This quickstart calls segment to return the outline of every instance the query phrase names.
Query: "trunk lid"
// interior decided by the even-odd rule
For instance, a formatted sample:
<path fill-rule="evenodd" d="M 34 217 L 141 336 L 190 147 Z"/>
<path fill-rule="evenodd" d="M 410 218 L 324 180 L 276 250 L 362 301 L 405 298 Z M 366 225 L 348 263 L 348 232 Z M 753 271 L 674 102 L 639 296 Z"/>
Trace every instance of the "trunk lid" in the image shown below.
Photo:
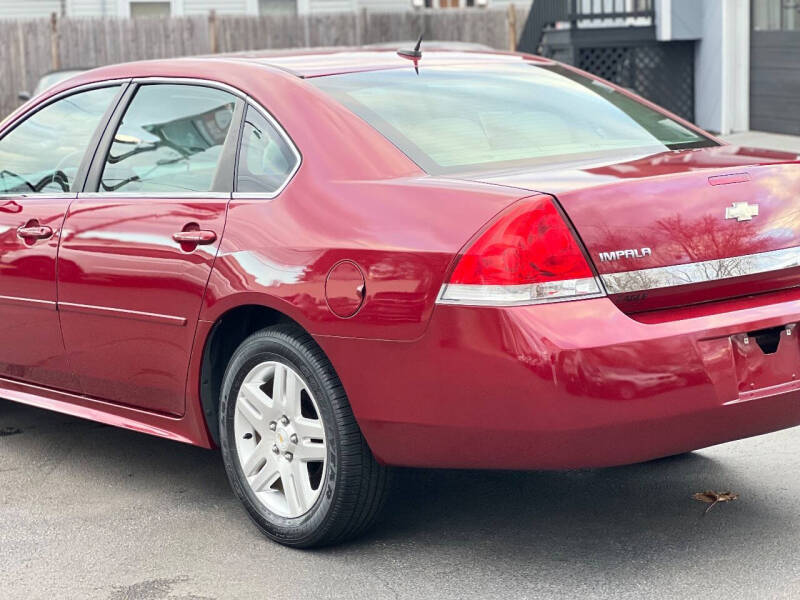
<path fill-rule="evenodd" d="M 590 162 L 578 162 L 540 169 L 486 174 L 470 178 L 554 195 L 572 224 L 613 301 L 630 313 L 766 292 L 800 285 L 800 162 L 795 154 L 722 146 Z"/>

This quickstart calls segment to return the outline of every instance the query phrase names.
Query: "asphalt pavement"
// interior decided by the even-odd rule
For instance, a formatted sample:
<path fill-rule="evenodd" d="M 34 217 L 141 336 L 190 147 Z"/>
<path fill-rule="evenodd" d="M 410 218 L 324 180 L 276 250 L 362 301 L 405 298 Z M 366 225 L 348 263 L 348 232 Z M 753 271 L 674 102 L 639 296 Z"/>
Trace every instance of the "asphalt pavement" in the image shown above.
<path fill-rule="evenodd" d="M 219 453 L 212 452 L 0 400 L 0 427 L 21 432 L 0 436 L 0 599 L 106 598 L 113 600 L 207 599 L 438 598 L 700 598 L 717 600 L 800 597 L 800 428 L 723 445 L 692 454 L 628 467 L 554 473 L 400 470 L 383 522 L 364 538 L 344 546 L 315 551 L 289 550 L 262 538 L 228 488 Z M 704 516 L 705 505 L 691 498 L 693 493 L 708 490 L 738 492 L 739 501 L 718 505 Z"/>

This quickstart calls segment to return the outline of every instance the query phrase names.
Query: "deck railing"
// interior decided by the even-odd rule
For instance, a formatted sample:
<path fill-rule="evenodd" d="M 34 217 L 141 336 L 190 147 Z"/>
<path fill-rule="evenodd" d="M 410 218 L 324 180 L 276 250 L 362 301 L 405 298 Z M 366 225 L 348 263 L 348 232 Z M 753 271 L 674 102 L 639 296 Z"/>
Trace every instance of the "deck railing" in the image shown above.
<path fill-rule="evenodd" d="M 569 4 L 568 12 L 569 20 L 573 27 L 577 26 L 579 21 L 626 21 L 634 19 L 648 19 L 653 22 L 655 15 L 653 0 L 566 0 Z"/>

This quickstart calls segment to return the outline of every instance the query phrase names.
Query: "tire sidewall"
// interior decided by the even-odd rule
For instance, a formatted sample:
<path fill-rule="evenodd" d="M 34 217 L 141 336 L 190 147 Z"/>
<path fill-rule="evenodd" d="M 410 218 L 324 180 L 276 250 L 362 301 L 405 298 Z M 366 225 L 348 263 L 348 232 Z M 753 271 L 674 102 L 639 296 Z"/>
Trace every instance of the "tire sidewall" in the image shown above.
<path fill-rule="evenodd" d="M 220 442 L 223 460 L 230 483 L 251 517 L 263 532 L 270 537 L 285 544 L 306 545 L 325 535 L 327 521 L 331 514 L 336 495 L 339 437 L 334 424 L 335 416 L 331 397 L 313 363 L 287 336 L 266 333 L 254 335 L 244 342 L 234 354 L 223 379 L 220 409 Z M 281 362 L 300 374 L 313 395 L 322 420 L 327 444 L 327 462 L 320 485 L 324 487 L 315 503 L 307 513 L 295 518 L 288 518 L 272 512 L 260 501 L 247 483 L 239 460 L 234 430 L 234 418 L 239 390 L 246 375 L 257 365 L 269 361 Z"/>

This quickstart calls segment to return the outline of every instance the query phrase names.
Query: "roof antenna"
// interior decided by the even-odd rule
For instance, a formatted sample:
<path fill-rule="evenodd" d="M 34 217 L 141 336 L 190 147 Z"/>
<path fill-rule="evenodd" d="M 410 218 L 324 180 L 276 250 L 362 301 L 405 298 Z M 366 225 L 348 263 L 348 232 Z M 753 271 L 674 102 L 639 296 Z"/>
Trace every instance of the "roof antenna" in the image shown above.
<path fill-rule="evenodd" d="M 422 56 L 421 45 L 423 37 L 423 33 L 420 34 L 414 49 L 400 49 L 396 52 L 400 57 L 408 59 L 413 61 L 416 74 L 419 75 L 418 63 Z"/>

